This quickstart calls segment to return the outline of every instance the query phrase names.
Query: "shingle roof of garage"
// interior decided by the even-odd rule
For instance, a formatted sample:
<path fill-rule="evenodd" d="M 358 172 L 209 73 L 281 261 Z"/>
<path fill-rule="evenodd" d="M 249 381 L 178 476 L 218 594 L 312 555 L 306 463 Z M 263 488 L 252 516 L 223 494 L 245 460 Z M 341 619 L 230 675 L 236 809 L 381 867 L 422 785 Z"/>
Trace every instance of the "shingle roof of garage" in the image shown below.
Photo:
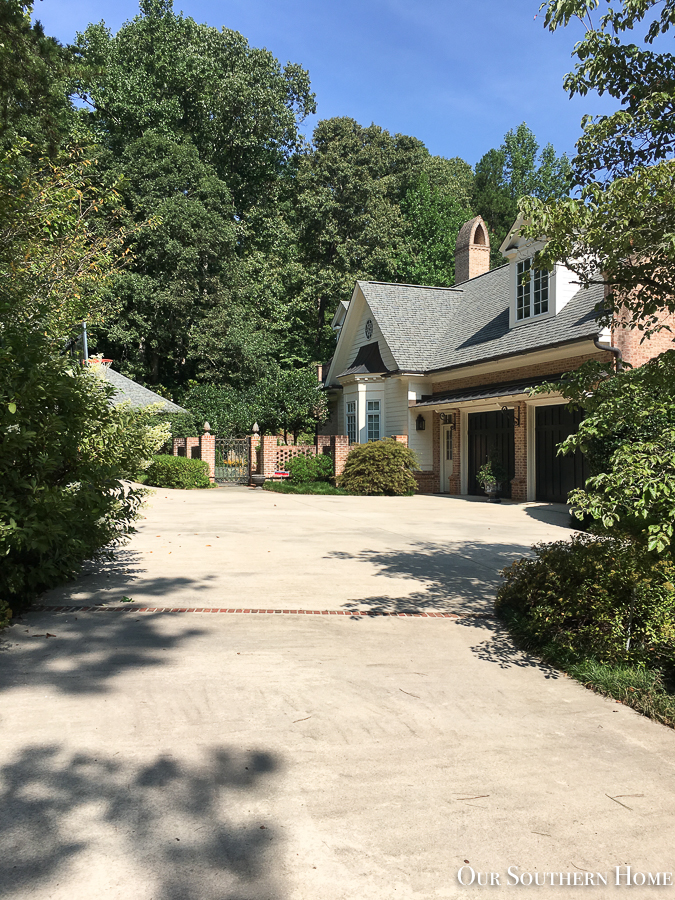
<path fill-rule="evenodd" d="M 359 285 L 400 370 L 416 372 L 433 371 L 543 348 L 594 335 L 598 330 L 595 307 L 603 299 L 603 287 L 599 285 L 578 291 L 557 316 L 541 320 L 535 319 L 509 329 L 510 288 L 508 264 L 451 288 L 439 288 L 361 281 Z"/>

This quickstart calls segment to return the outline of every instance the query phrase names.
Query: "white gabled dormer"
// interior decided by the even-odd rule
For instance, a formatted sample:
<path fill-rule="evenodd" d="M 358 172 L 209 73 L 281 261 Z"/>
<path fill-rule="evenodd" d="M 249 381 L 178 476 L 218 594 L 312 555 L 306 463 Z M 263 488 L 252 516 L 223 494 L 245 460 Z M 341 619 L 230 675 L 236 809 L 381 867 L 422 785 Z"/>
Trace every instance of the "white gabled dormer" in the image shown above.
<path fill-rule="evenodd" d="M 499 250 L 508 259 L 510 270 L 510 329 L 523 324 L 554 317 L 559 313 L 579 289 L 575 274 L 561 264 L 556 264 L 553 271 L 532 268 L 535 254 L 545 246 L 545 239 L 534 241 L 523 237 L 520 232 L 523 218 L 519 217 Z"/>

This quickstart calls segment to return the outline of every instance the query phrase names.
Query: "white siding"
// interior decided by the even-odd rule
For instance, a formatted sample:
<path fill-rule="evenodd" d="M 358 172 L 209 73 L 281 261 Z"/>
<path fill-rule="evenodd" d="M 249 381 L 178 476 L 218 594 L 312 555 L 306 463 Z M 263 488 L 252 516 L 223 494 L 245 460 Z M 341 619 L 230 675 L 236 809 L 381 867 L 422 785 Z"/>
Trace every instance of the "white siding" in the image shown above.
<path fill-rule="evenodd" d="M 390 378 L 385 381 L 385 393 L 386 411 L 385 432 L 386 436 L 408 434 L 408 408 L 407 381 L 403 379 Z"/>
<path fill-rule="evenodd" d="M 384 363 L 388 370 L 395 370 L 397 366 L 379 327 L 370 309 L 364 299 L 361 308 L 361 312 L 357 320 L 355 332 L 346 355 L 347 361 L 345 368 L 352 364 L 362 346 L 376 342 L 378 343 L 381 356 Z M 365 335 L 365 325 L 369 318 L 373 323 L 373 334 L 369 340 Z"/>
<path fill-rule="evenodd" d="M 433 414 L 429 411 L 421 411 L 425 419 L 426 426 L 424 431 L 417 431 L 416 426 L 417 417 L 420 413 L 419 409 L 408 408 L 406 403 L 409 422 L 408 427 L 409 447 L 416 452 L 422 471 L 433 471 Z M 423 395 L 431 394 L 431 383 L 415 380 L 409 380 L 407 387 L 407 400 L 420 400 Z"/>

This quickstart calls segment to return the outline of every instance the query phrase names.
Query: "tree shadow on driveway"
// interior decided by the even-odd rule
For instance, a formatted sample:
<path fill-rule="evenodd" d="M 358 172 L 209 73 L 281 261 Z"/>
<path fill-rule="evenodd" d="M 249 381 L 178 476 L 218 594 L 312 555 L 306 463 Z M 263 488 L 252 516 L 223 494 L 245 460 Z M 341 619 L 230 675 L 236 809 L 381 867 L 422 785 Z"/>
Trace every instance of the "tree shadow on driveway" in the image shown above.
<path fill-rule="evenodd" d="M 103 896 L 127 886 L 127 896 L 150 896 L 158 900 L 243 900 L 247 898 L 280 898 L 284 895 L 271 870 L 269 855 L 280 841 L 279 832 L 267 818 L 253 818 L 241 809 L 242 802 L 268 796 L 270 775 L 280 769 L 279 759 L 264 751 L 239 752 L 221 745 L 210 750 L 205 759 L 189 762 L 165 753 L 146 764 L 131 764 L 118 755 L 71 753 L 56 745 L 26 747 L 0 770 L 0 897 L 28 896 L 42 888 L 50 897 L 54 885 L 73 879 L 77 897 Z"/>
<path fill-rule="evenodd" d="M 164 665 L 172 651 L 203 633 L 203 629 L 188 625 L 175 634 L 160 626 L 160 614 L 135 615 L 132 607 L 92 614 L 62 613 L 26 613 L 1 633 L 0 650 L 4 651 L 0 671 L 0 690 L 26 685 L 45 685 L 67 694 L 105 693 L 114 678 L 124 671 Z"/>
<path fill-rule="evenodd" d="M 499 571 L 529 552 L 522 544 L 489 544 L 474 542 L 465 542 L 449 545 L 425 542 L 413 545 L 409 551 L 376 551 L 364 550 L 357 554 L 335 553 L 336 557 L 367 562 L 378 569 L 378 574 L 386 577 L 408 580 L 417 588 L 405 596 L 380 595 L 351 600 L 343 606 L 348 609 L 367 611 L 372 615 L 423 612 L 452 612 L 460 615 L 459 624 L 468 627 L 478 627 L 489 632 L 489 638 L 469 648 L 478 658 L 496 664 L 501 668 L 537 668 L 548 678 L 558 678 L 560 673 L 537 658 L 518 649 L 505 627 L 494 617 L 494 601 L 501 582 Z"/>
<path fill-rule="evenodd" d="M 521 544 L 492 544 L 466 541 L 453 544 L 422 542 L 411 545 L 410 550 L 363 550 L 357 553 L 335 552 L 330 555 L 334 558 L 364 562 L 377 569 L 377 575 L 399 580 L 399 595 L 382 595 L 350 599 L 343 607 L 349 609 L 367 609 L 374 613 L 393 613 L 422 611 L 454 612 L 466 614 L 493 614 L 495 596 L 500 583 L 499 571 L 527 553 L 529 549 Z M 406 580 L 412 589 L 403 596 Z"/>

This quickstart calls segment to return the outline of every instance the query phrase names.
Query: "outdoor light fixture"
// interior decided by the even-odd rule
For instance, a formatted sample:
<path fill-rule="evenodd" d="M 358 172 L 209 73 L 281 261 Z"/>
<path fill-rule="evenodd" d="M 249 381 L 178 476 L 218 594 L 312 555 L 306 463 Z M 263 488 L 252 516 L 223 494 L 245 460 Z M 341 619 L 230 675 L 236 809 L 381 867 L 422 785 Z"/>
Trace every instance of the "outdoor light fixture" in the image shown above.
<path fill-rule="evenodd" d="M 516 416 L 516 408 L 510 408 L 505 405 L 501 407 L 501 411 L 506 414 L 513 411 L 514 421 L 514 425 L 519 428 L 520 424 L 520 408 L 518 408 Z"/>
<path fill-rule="evenodd" d="M 455 414 L 453 413 L 443 413 L 443 412 L 438 415 L 442 424 L 449 425 L 452 429 L 456 429 Z"/>
<path fill-rule="evenodd" d="M 419 414 L 416 420 L 416 431 L 424 431 L 426 426 L 425 419 L 423 415 Z"/>

